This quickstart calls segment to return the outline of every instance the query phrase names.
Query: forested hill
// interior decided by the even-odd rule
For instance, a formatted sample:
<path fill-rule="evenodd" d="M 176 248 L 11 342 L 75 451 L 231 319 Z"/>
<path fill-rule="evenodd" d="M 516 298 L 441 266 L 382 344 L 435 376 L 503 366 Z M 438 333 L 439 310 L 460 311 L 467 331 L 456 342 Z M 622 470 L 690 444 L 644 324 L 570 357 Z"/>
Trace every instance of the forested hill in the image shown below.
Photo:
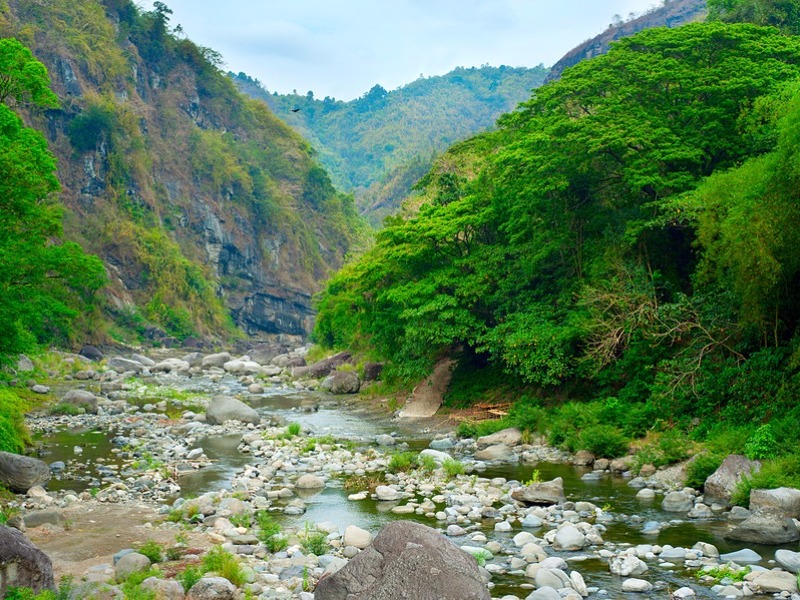
<path fill-rule="evenodd" d="M 662 0 L 661 4 L 642 15 L 632 15 L 624 21 L 622 16 L 617 15 L 604 32 L 572 49 L 553 66 L 547 77 L 548 81 L 558 79 L 565 69 L 587 59 L 607 52 L 609 47 L 612 42 L 644 30 L 656 27 L 676 27 L 691 22 L 704 19 L 706 12 L 706 0 Z"/>
<path fill-rule="evenodd" d="M 629 439 L 671 430 L 696 439 L 722 441 L 722 449 L 767 458 L 794 452 L 792 476 L 800 482 L 799 442 L 800 396 L 800 23 L 800 1 L 709 0 L 711 21 L 677 27 L 649 29 L 615 43 L 608 52 L 567 69 L 560 79 L 538 88 L 530 100 L 498 121 L 498 129 L 458 144 L 443 155 L 422 182 L 423 192 L 414 210 L 388 221 L 371 251 L 336 274 L 321 297 L 315 335 L 318 341 L 388 362 L 383 376 L 411 384 L 426 376 L 444 355 L 459 360 L 447 401 L 484 400 L 492 394 L 515 403 L 503 424 L 549 432 L 551 443 L 616 457 Z"/>
<path fill-rule="evenodd" d="M 307 332 L 311 318 L 310 298 L 320 282 L 342 259 L 362 225 L 351 198 L 335 191 L 324 169 L 315 161 L 311 147 L 262 103 L 241 95 L 220 67 L 220 55 L 172 32 L 169 7 L 157 1 L 152 12 L 142 11 L 132 0 L 7 0 L 0 3 L 0 37 L 18 39 L 48 68 L 58 106 L 39 111 L 29 104 L 15 107 L 29 125 L 46 134 L 48 147 L 57 157 L 66 240 L 78 241 L 85 250 L 101 257 L 110 277 L 104 312 L 113 322 L 100 318 L 91 329 L 96 337 L 108 339 L 133 332 L 157 338 L 231 333 L 232 321 L 251 334 Z"/>
<path fill-rule="evenodd" d="M 259 82 L 242 73 L 232 76 L 238 87 L 253 97 L 265 100 L 276 113 L 312 143 L 319 153 L 320 162 L 329 170 L 334 184 L 344 191 L 355 192 L 359 208 L 375 222 L 398 208 L 400 202 L 409 192 L 412 184 L 428 170 L 433 158 L 455 142 L 492 127 L 500 114 L 511 110 L 542 83 L 548 71 L 541 65 L 534 68 L 491 67 L 459 68 L 443 76 L 421 78 L 396 90 L 388 91 L 377 85 L 355 101 L 343 102 L 331 98 L 317 99 L 312 93 L 283 95 L 269 93 Z"/>

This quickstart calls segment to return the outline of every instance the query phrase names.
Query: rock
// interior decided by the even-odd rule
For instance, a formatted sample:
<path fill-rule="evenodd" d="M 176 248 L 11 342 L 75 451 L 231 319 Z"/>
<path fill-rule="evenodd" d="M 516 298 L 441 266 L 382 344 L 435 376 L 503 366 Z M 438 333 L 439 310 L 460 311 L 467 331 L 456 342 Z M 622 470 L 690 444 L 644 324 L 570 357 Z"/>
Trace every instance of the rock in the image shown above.
<path fill-rule="evenodd" d="M 12 491 L 19 493 L 26 493 L 31 487 L 39 485 L 44 486 L 51 478 L 50 468 L 43 461 L 33 458 L 7 452 L 0 451 L 0 484 Z"/>
<path fill-rule="evenodd" d="M 223 369 L 229 373 L 239 375 L 258 374 L 262 372 L 262 366 L 255 361 L 240 359 L 234 359 L 223 364 Z"/>
<path fill-rule="evenodd" d="M 150 367 L 150 371 L 154 373 L 162 372 L 167 373 L 171 372 L 182 373 L 188 372 L 192 366 L 188 362 L 175 358 L 168 358 Z"/>
<path fill-rule="evenodd" d="M 33 363 L 30 358 L 23 354 L 20 354 L 17 361 L 17 372 L 31 372 L 35 370 L 35 367 Z"/>
<path fill-rule="evenodd" d="M 701 552 L 704 557 L 719 558 L 720 554 L 716 546 L 709 543 L 703 542 L 697 542 L 691 549 Z"/>
<path fill-rule="evenodd" d="M 377 500 L 382 501 L 396 501 L 401 499 L 404 497 L 403 493 L 389 486 L 382 485 L 376 487 L 375 492 Z"/>
<path fill-rule="evenodd" d="M 83 345 L 78 354 L 92 361 L 101 361 L 104 357 L 103 353 L 99 349 L 92 345 Z"/>
<path fill-rule="evenodd" d="M 800 533 L 792 519 L 773 509 L 763 509 L 742 522 L 724 536 L 726 539 L 766 545 L 776 545 L 800 541 Z"/>
<path fill-rule="evenodd" d="M 640 469 L 638 475 L 641 477 L 647 478 L 651 477 L 655 474 L 657 470 L 655 466 L 651 464 L 644 464 Z"/>
<path fill-rule="evenodd" d="M 261 418 L 255 410 L 237 399 L 225 396 L 215 396 L 205 411 L 209 424 L 220 424 L 230 420 L 236 420 L 245 423 L 251 423 L 256 424 L 260 423 Z"/>
<path fill-rule="evenodd" d="M 520 532 L 514 536 L 513 541 L 515 546 L 519 548 L 524 547 L 527 543 L 536 543 L 536 537 L 532 534 L 528 532 Z"/>
<path fill-rule="evenodd" d="M 553 543 L 554 549 L 558 551 L 574 551 L 582 549 L 587 544 L 586 537 L 573 524 L 569 523 L 559 528 L 556 533 Z"/>
<path fill-rule="evenodd" d="M 594 454 L 586 450 L 581 450 L 576 453 L 573 459 L 573 464 L 577 466 L 590 466 L 594 464 L 595 458 Z"/>
<path fill-rule="evenodd" d="M 384 364 L 379 362 L 366 362 L 363 366 L 364 381 L 366 382 L 377 381 L 380 377 L 384 368 Z"/>
<path fill-rule="evenodd" d="M 757 489 L 751 490 L 750 497 L 750 510 L 754 512 L 766 508 L 774 509 L 788 517 L 796 518 L 800 518 L 800 490 L 794 488 L 782 487 L 775 489 Z"/>
<path fill-rule="evenodd" d="M 743 549 L 738 551 L 720 555 L 719 558 L 722 563 L 733 562 L 739 564 L 749 564 L 761 562 L 762 558 L 758 553 L 750 549 Z"/>
<path fill-rule="evenodd" d="M 11 587 L 29 587 L 36 593 L 46 590 L 54 590 L 55 586 L 52 563 L 49 557 L 35 546 L 18 530 L 0 525 L 0 597 L 5 598 L 7 589 Z"/>
<path fill-rule="evenodd" d="M 786 549 L 778 549 L 775 554 L 775 561 L 779 564 L 786 570 L 796 574 L 800 572 L 800 553 L 791 551 Z"/>
<path fill-rule="evenodd" d="M 449 438 L 433 439 L 429 444 L 429 448 L 442 451 L 452 449 L 455 445 L 453 441 Z"/>
<path fill-rule="evenodd" d="M 572 587 L 568 576 L 561 569 L 553 569 L 539 566 L 541 567 L 536 572 L 534 578 L 535 584 L 537 588 L 550 587 L 556 589 L 567 588 Z"/>
<path fill-rule="evenodd" d="M 572 571 L 570 574 L 570 580 L 572 588 L 576 591 L 583 597 L 587 597 L 589 594 L 588 588 L 583 577 L 580 573 L 576 571 Z"/>
<path fill-rule="evenodd" d="M 727 515 L 728 520 L 735 521 L 742 521 L 752 516 L 752 512 L 746 508 L 738 506 L 733 506 Z"/>
<path fill-rule="evenodd" d="M 150 559 L 143 555 L 137 552 L 131 552 L 121 557 L 116 563 L 114 568 L 116 581 L 121 583 L 125 581 L 128 577 L 134 573 L 142 573 L 147 571 L 151 565 Z"/>
<path fill-rule="evenodd" d="M 458 525 L 452 524 L 447 527 L 446 534 L 450 537 L 458 537 L 466 535 L 467 531 Z"/>
<path fill-rule="evenodd" d="M 386 434 L 378 434 L 375 439 L 376 444 L 380 446 L 392 446 L 396 445 L 397 441 L 395 438 L 390 435 Z"/>
<path fill-rule="evenodd" d="M 334 372 L 323 381 L 321 388 L 337 395 L 346 394 L 354 394 L 358 392 L 360 388 L 360 381 L 358 375 L 353 371 L 337 371 Z"/>
<path fill-rule="evenodd" d="M 362 550 L 368 547 L 372 541 L 372 536 L 370 532 L 353 525 L 349 525 L 345 530 L 343 538 L 343 543 L 347 546 L 352 546 Z"/>
<path fill-rule="evenodd" d="M 86 390 L 74 389 L 67 392 L 62 398 L 61 402 L 70 405 L 85 409 L 86 412 L 92 414 L 97 414 L 97 410 L 98 400 L 92 392 Z"/>
<path fill-rule="evenodd" d="M 519 458 L 509 446 L 502 444 L 497 444 L 477 451 L 474 456 L 476 460 L 487 461 L 510 462 L 518 462 Z"/>
<path fill-rule="evenodd" d="M 31 387 L 31 391 L 37 394 L 46 394 L 50 392 L 50 390 L 49 386 L 44 385 L 40 384 L 36 384 Z"/>
<path fill-rule="evenodd" d="M 710 507 L 703 503 L 696 503 L 692 508 L 687 515 L 689 518 L 696 519 L 705 519 L 712 518 L 714 515 Z"/>
<path fill-rule="evenodd" d="M 635 556 L 626 554 L 613 557 L 609 562 L 609 569 L 611 573 L 625 577 L 633 575 L 640 575 L 648 571 L 648 567 L 646 563 Z"/>
<path fill-rule="evenodd" d="M 24 516 L 24 523 L 26 528 L 35 528 L 47 524 L 60 526 L 66 521 L 62 514 L 55 510 L 40 510 L 26 513 Z"/>
<path fill-rule="evenodd" d="M 647 592 L 651 591 L 653 587 L 651 583 L 645 580 L 633 578 L 623 580 L 622 589 L 625 592 L 639 592 L 637 593 Z"/>
<path fill-rule="evenodd" d="M 695 597 L 696 595 L 695 591 L 691 588 L 687 587 L 683 587 L 676 590 L 672 593 L 671 597 L 676 600 L 683 600 L 687 598 Z"/>
<path fill-rule="evenodd" d="M 305 474 L 298 479 L 295 483 L 295 487 L 299 489 L 320 489 L 325 488 L 326 484 L 325 480 L 318 476 L 311 474 Z"/>
<path fill-rule="evenodd" d="M 484 448 L 500 444 L 503 444 L 507 446 L 515 446 L 521 444 L 522 435 L 519 429 L 515 428 L 507 428 L 490 435 L 479 437 L 477 441 L 478 448 Z"/>
<path fill-rule="evenodd" d="M 346 352 L 342 352 L 333 356 L 308 366 L 302 367 L 296 367 L 292 369 L 292 376 L 296 378 L 303 378 L 320 379 L 327 376 L 337 368 L 343 364 L 347 363 L 351 357 L 350 353 Z"/>
<path fill-rule="evenodd" d="M 534 483 L 514 489 L 510 494 L 513 499 L 528 505 L 550 505 L 562 503 L 566 500 L 563 491 L 563 479 L 559 477 L 550 481 Z"/>
<path fill-rule="evenodd" d="M 181 584 L 175 579 L 162 579 L 155 577 L 150 577 L 142 582 L 139 587 L 143 590 L 153 592 L 158 600 L 183 600 L 185 596 L 184 590 Z"/>
<path fill-rule="evenodd" d="M 655 499 L 655 491 L 649 488 L 643 488 L 636 493 L 636 498 L 643 501 L 649 501 Z"/>
<path fill-rule="evenodd" d="M 535 515 L 526 515 L 523 519 L 521 526 L 524 528 L 538 528 L 542 527 L 544 523 L 542 519 Z"/>
<path fill-rule="evenodd" d="M 666 494 L 662 503 L 662 509 L 667 512 L 688 512 L 694 505 L 694 497 L 682 491 L 677 491 Z"/>
<path fill-rule="evenodd" d="M 237 588 L 231 582 L 224 578 L 220 577 L 203 577 L 194 584 L 189 590 L 186 596 L 187 600 L 234 600 Z"/>
<path fill-rule="evenodd" d="M 436 462 L 437 466 L 441 466 L 444 462 L 448 460 L 452 460 L 452 456 L 445 452 L 438 450 L 428 448 L 424 449 L 420 452 L 420 456 L 430 456 Z"/>
<path fill-rule="evenodd" d="M 143 355 L 135 353 L 131 355 L 131 359 L 138 362 L 144 366 L 148 367 L 152 367 L 156 365 L 156 362 L 148 357 Z"/>
<path fill-rule="evenodd" d="M 314 596 L 320 600 L 342 598 L 350 600 L 366 600 L 370 599 L 393 600 L 435 598 L 439 600 L 490 600 L 491 596 L 482 579 L 475 559 L 460 550 L 438 532 L 426 526 L 408 521 L 395 521 L 385 526 L 370 546 L 363 551 L 335 574 L 319 580 Z"/>
<path fill-rule="evenodd" d="M 751 461 L 744 456 L 740 455 L 729 455 L 715 472 L 706 479 L 704 486 L 704 494 L 707 499 L 712 499 L 726 503 L 730 503 L 731 495 L 737 485 L 741 480 L 742 475 L 746 475 L 760 470 L 762 464 L 758 461 Z"/>
<path fill-rule="evenodd" d="M 536 590 L 527 596 L 525 600 L 562 600 L 561 596 L 557 590 L 551 587 L 544 587 Z"/>
<path fill-rule="evenodd" d="M 771 571 L 755 571 L 750 573 L 745 576 L 745 580 L 751 582 L 756 591 L 764 594 L 785 592 L 794 593 L 798 592 L 798 584 L 796 575 L 783 571 Z"/>
<path fill-rule="evenodd" d="M 212 354 L 205 356 L 202 360 L 201 365 L 203 369 L 208 369 L 214 367 L 222 368 L 224 364 L 232 360 L 232 356 L 227 352 Z"/>
<path fill-rule="evenodd" d="M 145 368 L 141 363 L 120 357 L 113 357 L 106 362 L 107 366 L 111 369 L 120 374 L 131 371 L 137 373 L 142 373 Z"/>

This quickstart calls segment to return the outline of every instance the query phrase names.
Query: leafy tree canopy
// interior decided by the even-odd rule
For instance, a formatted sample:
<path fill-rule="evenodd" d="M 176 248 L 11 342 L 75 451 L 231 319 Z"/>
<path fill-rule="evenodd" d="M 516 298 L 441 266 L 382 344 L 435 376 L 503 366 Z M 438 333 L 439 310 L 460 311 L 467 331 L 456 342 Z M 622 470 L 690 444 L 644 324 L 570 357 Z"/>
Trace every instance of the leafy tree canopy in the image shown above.
<path fill-rule="evenodd" d="M 13 38 L 2 38 L 0 42 L 0 103 L 12 106 L 18 104 L 29 104 L 41 107 L 53 108 L 58 106 L 58 100 L 54 93 L 50 90 L 48 73 L 43 64 L 36 60 L 30 50 L 17 40 Z"/>

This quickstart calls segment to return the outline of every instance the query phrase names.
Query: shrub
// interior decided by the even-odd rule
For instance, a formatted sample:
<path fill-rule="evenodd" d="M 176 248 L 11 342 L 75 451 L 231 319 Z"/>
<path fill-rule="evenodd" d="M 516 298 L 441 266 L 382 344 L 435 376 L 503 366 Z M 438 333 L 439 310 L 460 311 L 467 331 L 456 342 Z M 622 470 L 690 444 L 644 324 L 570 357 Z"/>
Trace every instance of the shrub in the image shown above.
<path fill-rule="evenodd" d="M 754 460 L 772 459 L 776 457 L 778 452 L 778 445 L 773 433 L 770 423 L 759 426 L 748 439 L 744 447 L 745 454 L 749 459 Z"/>
<path fill-rule="evenodd" d="M 289 542 L 287 537 L 281 534 L 277 534 L 270 537 L 264 541 L 265 546 L 269 552 L 274 553 L 280 552 L 288 548 Z"/>
<path fill-rule="evenodd" d="M 201 579 L 203 574 L 199 568 L 190 565 L 182 572 L 176 575 L 176 579 L 180 582 L 185 592 L 189 591 L 193 585 Z"/>
<path fill-rule="evenodd" d="M 434 471 L 436 468 L 436 464 L 435 460 L 432 456 L 428 455 L 423 455 L 421 454 L 416 457 L 416 462 L 423 471 L 430 472 Z"/>
<path fill-rule="evenodd" d="M 163 551 L 161 546 L 156 542 L 152 540 L 148 540 L 137 549 L 139 553 L 145 556 L 153 563 L 157 563 L 163 561 Z"/>
<path fill-rule="evenodd" d="M 687 477 L 684 485 L 697 489 L 702 489 L 707 478 L 716 471 L 721 464 L 724 458 L 721 454 L 705 453 L 697 454 L 687 467 Z"/>
<path fill-rule="evenodd" d="M 392 455 L 387 466 L 387 470 L 392 473 L 403 472 L 411 470 L 415 462 L 416 456 L 413 452 L 400 452 Z"/>
<path fill-rule="evenodd" d="M 246 577 L 241 565 L 236 557 L 232 554 L 226 551 L 220 546 L 215 546 L 204 555 L 202 559 L 202 568 L 204 573 L 213 572 L 226 579 L 238 587 L 245 583 Z"/>
<path fill-rule="evenodd" d="M 83 414 L 87 411 L 83 408 L 69 403 L 59 403 L 52 406 L 48 409 L 49 414 L 54 415 L 74 416 Z"/>
<path fill-rule="evenodd" d="M 327 535 L 323 532 L 312 530 L 307 530 L 301 541 L 301 547 L 307 552 L 319 556 L 324 555 L 328 549 L 328 544 Z"/>
<path fill-rule="evenodd" d="M 286 436 L 290 438 L 298 436 L 301 431 L 301 426 L 298 422 L 294 422 L 287 425 Z"/>
<path fill-rule="evenodd" d="M 790 455 L 763 463 L 760 471 L 744 476 L 734 490 L 731 501 L 734 505 L 749 507 L 750 492 L 753 489 L 773 489 L 781 487 L 800 487 L 800 455 Z"/>
<path fill-rule="evenodd" d="M 681 461 L 689 457 L 690 451 L 690 441 L 677 429 L 673 429 L 663 433 L 660 437 L 658 443 L 658 447 L 660 455 L 660 463 L 655 466 L 666 465 Z"/>
<path fill-rule="evenodd" d="M 512 405 L 509 411 L 507 418 L 503 420 L 508 422 L 512 426 L 516 427 L 522 431 L 536 432 L 543 433 L 547 425 L 547 410 L 542 407 L 536 402 L 523 397 Z"/>
<path fill-rule="evenodd" d="M 578 445 L 580 449 L 588 450 L 599 457 L 603 457 L 612 458 L 620 456 L 626 453 L 628 449 L 628 440 L 617 427 L 609 425 L 593 425 L 581 431 L 578 437 Z"/>
<path fill-rule="evenodd" d="M 449 478 L 453 478 L 464 473 L 465 468 L 463 463 L 455 459 L 448 458 L 443 461 L 442 467 Z"/>
<path fill-rule="evenodd" d="M 28 432 L 24 423 L 24 414 L 29 408 L 26 402 L 13 391 L 6 389 L 0 389 L 0 450 L 15 453 L 20 453 L 24 451 L 26 444 L 30 441 Z"/>
<path fill-rule="evenodd" d="M 267 511 L 261 510 L 256 515 L 256 522 L 258 526 L 258 530 L 255 536 L 260 540 L 265 542 L 270 538 L 280 533 L 281 531 L 281 527 Z"/>

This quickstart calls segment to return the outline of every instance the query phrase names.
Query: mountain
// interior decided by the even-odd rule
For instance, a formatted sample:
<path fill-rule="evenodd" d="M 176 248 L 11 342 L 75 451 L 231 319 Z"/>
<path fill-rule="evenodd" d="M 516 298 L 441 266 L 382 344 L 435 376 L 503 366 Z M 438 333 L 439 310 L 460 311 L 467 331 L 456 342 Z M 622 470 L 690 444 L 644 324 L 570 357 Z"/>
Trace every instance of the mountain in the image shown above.
<path fill-rule="evenodd" d="M 547 77 L 547 81 L 558 79 L 565 69 L 575 65 L 584 60 L 606 53 L 611 43 L 620 39 L 634 34 L 640 31 L 656 27 L 675 27 L 705 18 L 706 12 L 706 0 L 662 0 L 661 5 L 653 8 L 644 14 L 624 22 L 620 19 L 616 19 L 604 32 L 593 38 L 584 42 L 571 50 L 552 67 Z"/>
<path fill-rule="evenodd" d="M 395 211 L 414 183 L 431 166 L 433 158 L 455 142 L 492 127 L 499 115 L 512 109 L 544 81 L 548 70 L 541 65 L 533 68 L 492 67 L 458 68 L 445 75 L 422 78 L 390 92 L 377 85 L 358 99 L 346 102 L 331 98 L 317 99 L 313 93 L 282 95 L 268 92 L 261 83 L 242 73 L 230 75 L 241 90 L 255 98 L 262 99 L 285 121 L 307 139 L 318 152 L 319 160 L 329 171 L 334 184 L 340 189 L 354 193 L 360 210 L 375 223 Z"/>
<path fill-rule="evenodd" d="M 129 0 L 51 0 L 44 2 L 10 0 L 0 3 L 0 36 L 20 39 L 48 69 L 61 106 L 45 111 L 21 111 L 25 122 L 46 134 L 50 149 L 57 157 L 66 239 L 77 241 L 85 250 L 101 257 L 111 280 L 105 309 L 113 323 L 95 334 L 97 338 L 124 338 L 132 333 L 156 339 L 236 335 L 233 324 L 252 335 L 308 333 L 312 320 L 311 297 L 330 270 L 338 267 L 364 227 L 350 197 L 336 191 L 310 145 L 262 104 L 241 94 L 221 70 L 219 54 L 183 38 L 169 26 L 170 10 L 160 2 L 148 13 Z"/>

